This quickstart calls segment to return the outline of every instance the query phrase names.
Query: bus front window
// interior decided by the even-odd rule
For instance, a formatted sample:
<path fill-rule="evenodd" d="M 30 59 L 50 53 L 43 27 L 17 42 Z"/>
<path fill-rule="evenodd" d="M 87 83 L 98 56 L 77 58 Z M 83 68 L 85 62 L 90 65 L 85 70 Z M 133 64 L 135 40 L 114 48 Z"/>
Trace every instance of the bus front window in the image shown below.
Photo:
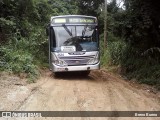
<path fill-rule="evenodd" d="M 86 25 L 88 26 L 67 26 L 63 27 L 65 26 L 54 27 L 55 34 L 56 40 L 56 47 L 59 48 L 63 46 L 75 46 L 77 52 L 78 51 L 97 51 L 98 49 L 98 38 L 97 31 L 95 26 L 90 26 Z"/>

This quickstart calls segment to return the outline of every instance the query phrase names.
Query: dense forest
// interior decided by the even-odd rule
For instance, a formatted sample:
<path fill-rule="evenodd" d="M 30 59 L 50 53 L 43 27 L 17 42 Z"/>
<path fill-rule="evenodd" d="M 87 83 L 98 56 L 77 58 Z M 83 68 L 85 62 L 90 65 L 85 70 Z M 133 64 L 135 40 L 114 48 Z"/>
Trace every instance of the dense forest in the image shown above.
<path fill-rule="evenodd" d="M 46 34 L 45 29 L 48 23 L 51 16 L 76 14 L 96 16 L 98 18 L 99 24 L 101 51 L 101 65 L 105 68 L 109 68 L 113 66 L 120 69 L 120 73 L 128 77 L 128 79 L 135 79 L 141 83 L 144 83 L 152 85 L 156 85 L 156 87 L 160 89 L 160 43 L 160 1 L 156 0 L 153 1 L 149 0 L 111 0 L 107 4 L 107 41 L 106 48 L 103 48 L 104 30 L 104 0 L 92 1 L 94 0 L 0 0 L 0 7 L 1 11 L 0 16 L 0 71 L 5 71 L 18 74 L 21 73 L 26 73 L 29 79 L 33 82 L 39 75 L 39 70 L 40 68 L 48 65 L 48 43 Z M 119 2 L 119 1 L 121 2 L 121 6 Z"/>

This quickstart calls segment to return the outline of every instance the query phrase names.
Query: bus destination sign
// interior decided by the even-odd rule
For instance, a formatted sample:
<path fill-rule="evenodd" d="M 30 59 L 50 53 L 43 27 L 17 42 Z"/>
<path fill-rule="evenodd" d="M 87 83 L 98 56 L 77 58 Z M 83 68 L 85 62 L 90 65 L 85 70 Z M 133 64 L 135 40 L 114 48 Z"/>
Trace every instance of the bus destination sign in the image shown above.
<path fill-rule="evenodd" d="M 80 17 L 82 18 L 75 17 L 77 18 L 54 18 L 52 22 L 54 23 L 52 24 L 56 24 L 69 23 L 78 23 L 76 24 L 80 23 L 78 24 L 85 23 L 89 23 L 87 24 L 92 23 L 90 24 L 95 23 L 95 19 L 93 18 L 88 18 Z"/>

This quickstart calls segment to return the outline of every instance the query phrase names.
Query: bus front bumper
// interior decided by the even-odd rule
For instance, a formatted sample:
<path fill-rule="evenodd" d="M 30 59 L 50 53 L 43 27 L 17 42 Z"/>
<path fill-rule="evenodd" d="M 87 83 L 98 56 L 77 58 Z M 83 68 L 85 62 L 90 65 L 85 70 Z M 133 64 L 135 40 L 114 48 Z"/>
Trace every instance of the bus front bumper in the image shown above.
<path fill-rule="evenodd" d="M 52 63 L 52 71 L 55 72 L 61 72 L 74 71 L 86 71 L 100 69 L 100 61 L 99 63 L 92 65 L 88 65 L 74 66 L 58 66 Z"/>

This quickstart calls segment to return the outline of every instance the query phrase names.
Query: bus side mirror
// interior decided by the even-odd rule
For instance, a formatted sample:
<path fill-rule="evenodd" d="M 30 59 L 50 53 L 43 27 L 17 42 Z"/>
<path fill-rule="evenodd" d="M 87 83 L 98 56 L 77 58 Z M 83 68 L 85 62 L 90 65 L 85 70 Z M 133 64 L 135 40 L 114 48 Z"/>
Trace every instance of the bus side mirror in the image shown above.
<path fill-rule="evenodd" d="M 48 24 L 46 28 L 46 35 L 49 36 L 49 32 L 50 24 Z"/>
<path fill-rule="evenodd" d="M 47 26 L 46 31 L 46 35 L 49 36 L 49 30 Z"/>

